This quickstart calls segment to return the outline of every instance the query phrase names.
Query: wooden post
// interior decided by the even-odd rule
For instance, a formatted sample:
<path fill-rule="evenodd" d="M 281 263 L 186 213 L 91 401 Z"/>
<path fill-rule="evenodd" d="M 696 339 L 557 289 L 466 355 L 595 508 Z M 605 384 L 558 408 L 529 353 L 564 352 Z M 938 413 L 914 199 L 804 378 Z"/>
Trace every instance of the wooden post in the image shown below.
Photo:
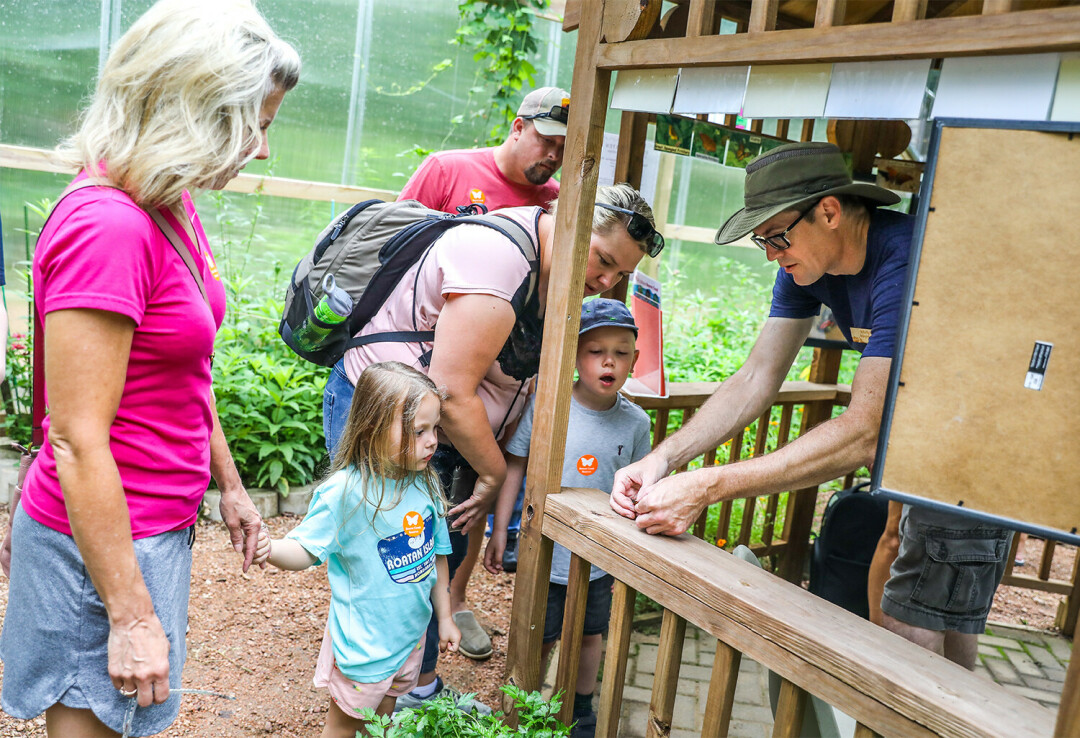
<path fill-rule="evenodd" d="M 782 578 L 797 584 L 801 581 L 804 560 L 809 550 L 809 536 L 817 499 L 818 487 L 814 486 L 790 492 L 783 536 L 787 544 L 778 572 Z M 838 376 L 842 351 L 838 349 L 815 349 L 808 381 L 826 384 L 835 384 Z M 829 419 L 832 413 L 833 401 L 812 401 L 804 405 L 800 434 L 805 433 L 816 425 Z"/>
<path fill-rule="evenodd" d="M 564 207 L 558 209 L 549 283 L 545 303 L 545 324 L 537 398 L 538 411 L 534 421 L 533 435 L 538 451 L 530 455 L 524 512 L 519 537 L 519 568 L 516 579 L 507 658 L 507 681 L 529 692 L 540 687 L 540 654 L 551 560 L 551 541 L 541 535 L 546 493 L 560 490 L 574 360 L 596 188 L 611 77 L 610 71 L 596 69 L 605 3 L 601 0 L 583 5 L 576 52 L 573 83 L 574 99 L 569 118 L 561 190 Z M 504 698 L 503 707 L 512 726 L 518 719 L 509 698 Z"/>
<path fill-rule="evenodd" d="M 776 26 L 779 2 L 779 0 L 753 0 L 747 29 L 749 33 L 754 33 L 773 30 Z"/>
<path fill-rule="evenodd" d="M 617 738 L 620 719 L 630 639 L 632 630 L 636 591 L 621 581 L 616 580 L 613 590 L 612 604 L 604 663 L 596 736 L 600 738 Z"/>
<path fill-rule="evenodd" d="M 1080 736 L 1080 658 L 1074 653 L 1070 661 L 1062 691 L 1054 735 L 1059 736 Z"/>
<path fill-rule="evenodd" d="M 686 621 L 674 612 L 665 609 L 663 617 L 651 698 L 648 724 L 646 730 L 646 738 L 662 738 L 670 735 L 686 628 Z"/>
<path fill-rule="evenodd" d="M 892 18 L 892 22 L 906 22 L 925 18 L 928 0 L 894 0 L 894 4 Z"/>
<path fill-rule="evenodd" d="M 720 738 L 728 735 L 738 675 L 742 653 L 722 641 L 717 641 L 717 647 L 710 681 L 702 732 L 702 738 Z"/>
<path fill-rule="evenodd" d="M 575 554 L 571 554 L 557 674 L 555 688 L 556 692 L 562 691 L 564 695 L 558 718 L 565 724 L 569 724 L 572 720 L 574 701 L 579 666 L 591 563 Z"/>
<path fill-rule="evenodd" d="M 843 24 L 846 7 L 846 0 L 818 0 L 817 4 L 814 27 L 819 28 L 838 26 Z"/>
<path fill-rule="evenodd" d="M 796 738 L 802 734 L 803 722 L 808 695 L 805 691 L 787 679 L 782 679 L 775 717 L 773 734 L 774 738 Z"/>

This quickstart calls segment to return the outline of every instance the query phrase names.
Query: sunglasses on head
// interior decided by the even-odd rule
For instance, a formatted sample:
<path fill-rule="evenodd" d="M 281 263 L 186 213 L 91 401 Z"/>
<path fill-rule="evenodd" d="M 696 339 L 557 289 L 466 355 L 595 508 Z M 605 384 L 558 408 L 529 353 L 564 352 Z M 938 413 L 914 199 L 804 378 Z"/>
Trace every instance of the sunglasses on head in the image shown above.
<path fill-rule="evenodd" d="M 554 106 L 548 111 L 530 115 L 520 116 L 525 120 L 531 120 L 541 118 L 547 118 L 566 125 L 568 121 L 569 106 Z"/>
<path fill-rule="evenodd" d="M 635 240 L 646 244 L 646 253 L 652 258 L 656 258 L 664 248 L 665 242 L 663 237 L 643 215 L 631 210 L 603 203 L 597 202 L 594 206 L 631 216 L 627 226 L 627 233 Z"/>

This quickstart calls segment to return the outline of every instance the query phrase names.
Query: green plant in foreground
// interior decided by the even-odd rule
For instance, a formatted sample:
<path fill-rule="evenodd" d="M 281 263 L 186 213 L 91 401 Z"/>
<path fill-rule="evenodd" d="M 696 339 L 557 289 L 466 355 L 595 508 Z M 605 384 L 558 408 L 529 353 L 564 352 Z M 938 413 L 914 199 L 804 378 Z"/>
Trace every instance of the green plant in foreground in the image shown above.
<path fill-rule="evenodd" d="M 460 709 L 458 703 L 448 697 L 427 701 L 421 707 L 402 710 L 391 716 L 377 716 L 372 709 L 363 710 L 363 716 L 368 722 L 364 731 L 357 733 L 357 737 L 371 736 L 378 738 L 500 738 L 514 736 L 528 736 L 532 738 L 555 738 L 569 735 L 569 728 L 556 718 L 561 705 L 561 692 L 548 701 L 537 692 L 528 693 L 517 687 L 508 684 L 500 689 L 512 698 L 518 717 L 518 728 L 512 728 L 503 721 L 504 713 L 498 712 L 488 715 L 480 715 Z M 465 707 L 475 695 L 462 695 L 460 704 Z"/>

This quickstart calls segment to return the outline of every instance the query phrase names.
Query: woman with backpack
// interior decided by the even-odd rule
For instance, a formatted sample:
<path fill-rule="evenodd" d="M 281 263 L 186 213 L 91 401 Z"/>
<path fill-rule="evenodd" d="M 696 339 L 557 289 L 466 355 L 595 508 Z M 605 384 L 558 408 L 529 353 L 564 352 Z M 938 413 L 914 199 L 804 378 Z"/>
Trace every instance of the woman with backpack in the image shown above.
<path fill-rule="evenodd" d="M 483 523 L 505 477 L 506 468 L 499 440 L 517 423 L 539 364 L 540 341 L 553 253 L 556 202 L 550 213 L 538 207 L 509 208 L 494 212 L 528 232 L 539 258 L 535 268 L 512 239 L 482 225 L 460 224 L 446 231 L 402 278 L 358 336 L 434 330 L 433 342 L 382 340 L 349 349 L 333 369 L 324 393 L 324 429 L 331 458 L 341 435 L 357 378 L 368 365 L 383 361 L 399 361 L 426 373 L 446 395 L 442 413 L 440 444 L 431 463 L 440 476 L 450 502 L 452 554 L 448 558 L 451 577 L 467 550 L 467 532 Z M 657 255 L 663 244 L 648 204 L 634 188 L 623 184 L 597 189 L 583 297 L 600 294 L 634 271 L 643 254 Z M 417 690 L 398 700 L 402 708 L 444 691 L 435 671 L 438 652 L 437 622 L 430 630 Z M 533 268 L 537 270 L 534 289 L 529 289 Z"/>
<path fill-rule="evenodd" d="M 293 48 L 278 38 L 249 0 L 161 0 L 115 43 L 78 131 L 58 152 L 81 170 L 43 227 L 33 262 L 34 298 L 49 410 L 44 426 L 47 437 L 26 477 L 4 548 L 10 545 L 10 583 L 0 648 L 4 664 L 2 706 L 9 715 L 28 720 L 44 712 L 49 736 L 150 735 L 164 730 L 177 718 L 184 660 L 194 523 L 211 474 L 221 490 L 221 512 L 246 569 L 255 554 L 261 520 L 241 482 L 218 422 L 211 385 L 212 350 L 225 310 L 225 294 L 189 191 L 222 188 L 252 159 L 268 159 L 267 131 L 285 95 L 298 81 L 301 61 Z"/>

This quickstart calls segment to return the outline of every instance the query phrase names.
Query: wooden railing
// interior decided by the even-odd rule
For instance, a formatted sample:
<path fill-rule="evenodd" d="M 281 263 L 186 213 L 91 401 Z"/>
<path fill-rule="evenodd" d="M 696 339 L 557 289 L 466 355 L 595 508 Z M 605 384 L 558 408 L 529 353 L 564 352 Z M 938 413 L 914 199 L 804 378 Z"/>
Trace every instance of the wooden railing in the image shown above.
<path fill-rule="evenodd" d="M 689 622 L 718 639 L 702 737 L 727 736 L 740 660 L 744 656 L 760 663 L 783 679 L 773 736 L 800 736 L 808 693 L 840 708 L 858 722 L 857 736 L 889 735 L 912 736 L 984 736 L 1053 735 L 1054 713 L 846 611 L 692 536 L 649 536 L 611 510 L 605 494 L 595 490 L 565 489 L 547 497 L 541 534 L 567 547 L 572 553 L 556 689 L 572 689 L 577 674 L 590 562 L 599 566 L 616 578 L 599 708 L 597 736 L 613 738 L 629 730 L 619 722 L 636 591 L 643 593 L 665 608 L 645 735 L 670 735 L 685 629 Z M 561 718 L 570 720 L 571 700 L 565 701 Z"/>
<path fill-rule="evenodd" d="M 775 570 L 791 581 L 798 581 L 802 573 L 810 528 L 805 524 L 812 521 L 817 495 L 815 487 L 807 490 L 779 493 L 736 502 L 728 501 L 718 504 L 718 524 L 715 536 L 710 542 L 730 548 L 745 544 L 759 557 L 774 557 Z M 809 382 L 786 382 L 770 407 L 760 418 L 719 448 L 711 450 L 698 459 L 702 466 L 733 463 L 741 459 L 759 456 L 786 445 L 792 438 L 795 418 L 802 433 L 814 424 L 830 417 L 834 405 L 847 405 L 850 399 L 849 386 Z M 682 422 L 686 423 L 719 385 L 715 383 L 680 383 L 668 386 L 668 396 L 663 398 L 627 395 L 632 401 L 654 414 L 653 447 L 659 445 L 667 435 L 672 412 L 682 411 Z M 760 508 L 765 510 L 761 540 L 751 540 L 755 511 Z M 702 537 L 705 532 L 708 509 L 702 513 L 693 530 L 695 536 Z M 782 531 L 778 538 L 775 531 L 782 497 L 786 497 Z M 732 514 L 736 505 L 742 505 L 741 523 L 735 525 Z M 777 430 L 775 438 L 770 445 L 770 429 L 775 423 Z M 752 445 L 745 441 L 752 434 Z M 686 471 L 688 463 L 677 471 Z"/>

